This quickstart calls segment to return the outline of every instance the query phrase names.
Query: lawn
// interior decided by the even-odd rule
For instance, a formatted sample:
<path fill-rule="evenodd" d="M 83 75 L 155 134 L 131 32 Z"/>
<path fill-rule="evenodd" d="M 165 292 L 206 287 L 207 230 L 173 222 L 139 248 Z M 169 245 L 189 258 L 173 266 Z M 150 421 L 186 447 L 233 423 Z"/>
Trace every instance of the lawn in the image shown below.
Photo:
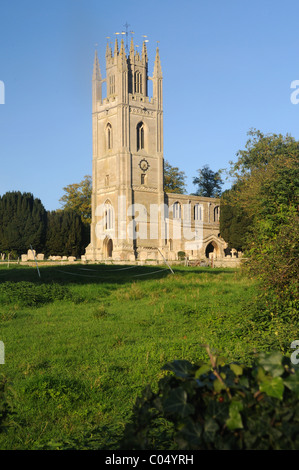
<path fill-rule="evenodd" d="M 3 265 L 0 269 L 0 339 L 5 345 L 5 364 L 0 366 L 0 371 L 9 381 L 11 388 L 9 394 L 13 407 L 13 425 L 5 432 L 0 433 L 0 449 L 82 448 L 116 449 L 125 424 L 129 419 L 136 398 L 148 383 L 154 385 L 165 373 L 161 369 L 166 362 L 175 359 L 197 360 L 207 356 L 202 344 L 208 344 L 222 353 L 230 360 L 248 362 L 253 349 L 261 350 L 280 343 L 275 329 L 262 330 L 256 321 L 252 320 L 251 307 L 257 292 L 256 282 L 241 275 L 241 270 L 181 267 L 173 268 L 174 274 L 164 267 L 142 267 L 91 265 L 83 265 L 40 267 L 41 279 L 35 268 Z"/>

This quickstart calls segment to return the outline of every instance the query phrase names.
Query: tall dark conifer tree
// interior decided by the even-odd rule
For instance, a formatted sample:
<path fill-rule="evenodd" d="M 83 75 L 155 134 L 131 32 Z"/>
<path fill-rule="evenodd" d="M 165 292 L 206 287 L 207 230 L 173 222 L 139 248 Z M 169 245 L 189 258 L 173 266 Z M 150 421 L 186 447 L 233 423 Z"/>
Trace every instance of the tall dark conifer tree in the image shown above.
<path fill-rule="evenodd" d="M 84 252 L 85 244 L 83 235 L 84 229 L 84 225 L 79 215 L 72 211 L 53 211 L 48 213 L 47 232 L 45 250 L 47 256 L 51 255 L 66 256 L 74 256 L 78 257 Z"/>
<path fill-rule="evenodd" d="M 36 251 L 41 252 L 44 247 L 46 231 L 46 211 L 40 200 L 36 198 L 30 193 L 15 192 L 6 192 L 0 199 L 0 251 L 15 251 L 19 254 L 26 253 L 31 244 Z"/>

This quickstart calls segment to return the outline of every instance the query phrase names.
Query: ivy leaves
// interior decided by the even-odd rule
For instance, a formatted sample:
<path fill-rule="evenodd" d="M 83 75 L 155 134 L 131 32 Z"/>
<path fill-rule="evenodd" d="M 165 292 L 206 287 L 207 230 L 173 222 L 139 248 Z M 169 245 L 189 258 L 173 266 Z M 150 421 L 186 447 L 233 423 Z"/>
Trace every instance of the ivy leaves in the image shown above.
<path fill-rule="evenodd" d="M 183 387 L 179 387 L 171 391 L 169 395 L 166 399 L 163 406 L 164 410 L 166 414 L 177 414 L 180 418 L 184 418 L 193 413 L 194 409 L 193 405 L 192 405 L 187 402 L 188 398 L 187 392 L 185 391 Z"/>
<path fill-rule="evenodd" d="M 208 349 L 210 361 L 197 364 L 177 360 L 165 365 L 163 369 L 171 372 L 159 382 L 158 392 L 144 395 L 135 409 L 132 423 L 125 430 L 126 437 L 123 448 L 156 448 L 162 429 L 157 427 L 157 422 L 161 423 L 161 418 L 173 426 L 169 442 L 163 442 L 162 448 L 172 448 L 173 442 L 181 450 L 190 449 L 299 449 L 299 369 L 294 369 L 290 361 L 279 352 L 267 353 L 260 353 L 251 367 L 234 363 L 226 364 L 223 359 L 212 355 Z"/>

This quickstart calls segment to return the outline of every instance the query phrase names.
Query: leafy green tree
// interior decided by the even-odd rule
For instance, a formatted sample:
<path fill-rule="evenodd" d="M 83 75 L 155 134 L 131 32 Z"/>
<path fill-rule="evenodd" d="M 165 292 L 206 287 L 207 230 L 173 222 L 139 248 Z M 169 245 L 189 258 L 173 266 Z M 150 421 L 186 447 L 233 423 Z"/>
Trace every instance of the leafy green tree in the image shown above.
<path fill-rule="evenodd" d="M 222 170 L 215 172 L 210 169 L 208 165 L 204 165 L 202 169 L 198 169 L 198 177 L 193 178 L 193 184 L 198 187 L 195 195 L 206 197 L 219 197 L 221 193 L 221 188 L 223 184 L 223 179 L 222 181 L 221 176 Z"/>
<path fill-rule="evenodd" d="M 62 189 L 66 192 L 60 199 L 62 206 L 63 210 L 69 210 L 73 211 L 79 215 L 83 223 L 87 224 L 91 224 L 91 204 L 92 184 L 92 180 L 90 175 L 86 175 L 82 181 L 79 183 L 70 184 Z"/>
<path fill-rule="evenodd" d="M 250 137 L 245 146 L 245 150 L 241 150 L 237 153 L 238 159 L 236 163 L 232 163 L 231 174 L 235 181 L 235 189 L 231 199 L 240 206 L 244 208 L 249 216 L 253 216 L 256 219 L 271 218 L 274 223 L 273 228 L 283 220 L 279 214 L 282 208 L 286 209 L 291 205 L 298 205 L 298 159 L 299 151 L 298 142 L 290 136 L 285 136 L 273 134 L 266 135 L 254 129 L 247 133 Z"/>
<path fill-rule="evenodd" d="M 167 192 L 179 194 L 183 194 L 186 190 L 185 182 L 186 176 L 184 172 L 180 171 L 178 167 L 173 167 L 166 159 L 164 162 L 164 188 L 165 192 Z"/>
<path fill-rule="evenodd" d="M 44 246 L 46 230 L 46 211 L 40 200 L 36 198 L 30 193 L 15 192 L 6 192 L 0 199 L 0 251 L 15 251 L 19 254 L 26 253 L 31 244 L 36 251 L 42 251 Z"/>
<path fill-rule="evenodd" d="M 298 212 L 299 202 L 299 142 L 290 136 L 285 136 L 273 134 L 265 135 L 259 131 L 251 130 L 245 149 L 239 152 L 237 162 L 232 164 L 231 173 L 235 180 L 234 190 L 230 192 L 230 202 L 237 210 L 241 210 L 251 221 L 247 233 L 246 244 L 247 268 L 250 273 L 261 280 L 261 285 L 263 289 L 263 298 L 266 302 L 268 312 L 295 318 L 298 314 L 298 290 L 299 268 L 298 260 L 299 216 Z"/>
<path fill-rule="evenodd" d="M 244 251 L 246 248 L 246 243 L 251 227 L 251 218 L 246 213 L 243 208 L 239 207 L 230 201 L 232 192 L 234 191 L 234 187 L 230 190 L 227 190 L 222 193 L 220 203 L 221 207 L 220 216 L 220 232 L 222 237 L 227 243 L 230 250 L 233 248 L 239 251 Z"/>

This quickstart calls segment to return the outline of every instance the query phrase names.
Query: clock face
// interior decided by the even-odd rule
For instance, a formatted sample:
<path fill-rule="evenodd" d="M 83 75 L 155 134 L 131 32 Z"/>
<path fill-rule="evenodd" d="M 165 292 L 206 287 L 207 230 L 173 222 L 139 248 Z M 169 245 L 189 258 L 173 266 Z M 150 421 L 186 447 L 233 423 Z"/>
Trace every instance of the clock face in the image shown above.
<path fill-rule="evenodd" d="M 142 159 L 139 164 L 140 167 L 142 171 L 147 171 L 149 167 L 149 165 L 147 161 L 148 160 Z"/>

